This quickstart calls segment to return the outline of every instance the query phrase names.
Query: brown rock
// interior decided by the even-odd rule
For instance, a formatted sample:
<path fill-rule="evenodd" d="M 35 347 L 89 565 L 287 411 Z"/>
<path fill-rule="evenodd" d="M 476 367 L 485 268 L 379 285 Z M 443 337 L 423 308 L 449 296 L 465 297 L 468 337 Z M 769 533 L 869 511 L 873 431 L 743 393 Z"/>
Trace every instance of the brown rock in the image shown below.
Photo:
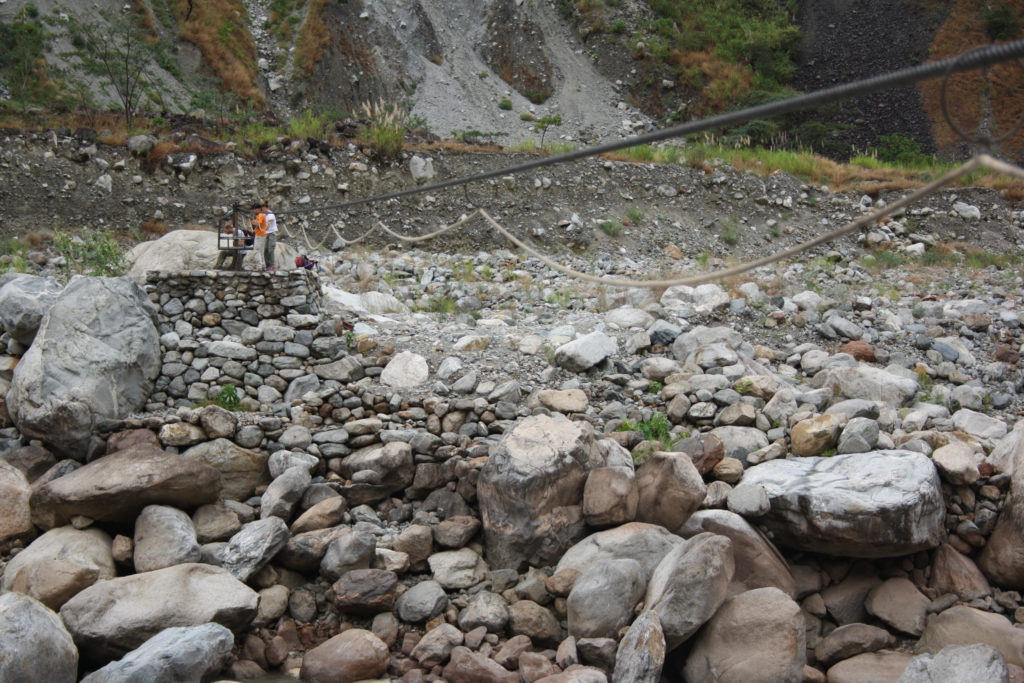
<path fill-rule="evenodd" d="M 815 648 L 815 655 L 818 662 L 826 666 L 830 665 L 837 661 L 849 658 L 856 655 L 880 650 L 890 645 L 893 637 L 884 629 L 859 622 L 838 627 L 822 640 Z"/>
<path fill-rule="evenodd" d="M 806 662 L 805 625 L 800 608 L 791 598 L 775 588 L 768 587 L 753 590 L 740 594 L 726 601 L 696 636 L 684 669 L 686 681 L 731 680 L 751 683 L 799 680 Z"/>
<path fill-rule="evenodd" d="M 839 662 L 827 670 L 826 675 L 828 683 L 896 683 L 902 675 L 912 657 L 909 653 L 890 650 L 861 654 Z"/>
<path fill-rule="evenodd" d="M 519 676 L 503 667 L 495 661 L 479 653 L 475 653 L 462 645 L 453 649 L 448 663 L 443 670 L 443 678 L 450 683 L 519 683 Z"/>
<path fill-rule="evenodd" d="M 466 515 L 457 515 L 444 520 L 433 528 L 433 537 L 438 546 L 449 548 L 462 548 L 474 537 L 479 530 L 481 525 L 480 520 L 475 517 Z"/>
<path fill-rule="evenodd" d="M 636 473 L 636 483 L 639 495 L 636 517 L 636 521 L 660 525 L 669 530 L 677 529 L 698 509 L 706 494 L 706 486 L 689 456 L 684 453 L 658 451 L 652 454 Z"/>
<path fill-rule="evenodd" d="M 858 566 L 839 582 L 823 590 L 821 594 L 829 613 L 838 625 L 866 622 L 868 615 L 864 606 L 864 602 L 868 594 L 876 587 L 882 583 L 871 565 L 863 564 Z"/>
<path fill-rule="evenodd" d="M 852 356 L 859 361 L 868 362 L 873 362 L 876 360 L 875 351 L 871 344 L 862 340 L 857 340 L 848 342 L 840 346 L 836 351 L 840 353 L 846 353 Z"/>
<path fill-rule="evenodd" d="M 937 590 L 939 594 L 950 593 L 956 594 L 961 599 L 967 601 L 989 595 L 992 591 L 989 583 L 972 559 L 960 553 L 946 542 L 936 550 L 932 566 L 930 586 Z"/>
<path fill-rule="evenodd" d="M 605 467 L 593 470 L 588 477 L 584 488 L 583 501 L 583 515 L 589 527 L 600 528 L 617 525 L 633 521 L 636 517 L 639 497 L 634 468 L 626 467 Z"/>
<path fill-rule="evenodd" d="M 107 453 L 111 454 L 121 450 L 137 446 L 151 446 L 155 448 L 162 448 L 159 440 L 154 432 L 148 429 L 134 429 L 115 433 L 108 437 L 107 442 Z"/>
<path fill-rule="evenodd" d="M 965 605 L 956 605 L 932 617 L 929 621 L 915 649 L 915 653 L 937 653 L 948 645 L 962 645 L 983 643 L 998 649 L 1006 659 L 1006 663 L 1024 667 L 1024 631 L 1014 627 L 1006 617 L 972 608 Z"/>
<path fill-rule="evenodd" d="M 532 642 L 528 636 L 524 635 L 516 635 L 506 641 L 494 655 L 494 660 L 500 665 L 505 668 L 514 669 L 516 664 L 523 653 L 532 649 Z"/>
<path fill-rule="evenodd" d="M 295 535 L 310 531 L 336 526 L 342 523 L 345 513 L 348 508 L 347 503 L 341 495 L 327 498 L 313 505 L 298 517 L 292 524 L 290 528 L 291 535 Z"/>
<path fill-rule="evenodd" d="M 791 432 L 791 452 L 798 456 L 814 456 L 821 455 L 824 451 L 835 447 L 842 429 L 849 419 L 843 414 L 825 414 L 799 421 L 793 428 Z"/>
<path fill-rule="evenodd" d="M 23 472 L 28 482 L 31 483 L 47 472 L 53 466 L 57 464 L 57 458 L 45 448 L 38 445 L 30 445 L 14 449 L 4 454 L 0 458 Z"/>
<path fill-rule="evenodd" d="M 550 610 L 530 600 L 521 600 L 509 606 L 509 618 L 508 629 L 514 634 L 528 636 L 533 642 L 553 645 L 561 641 L 562 633 L 558 620 Z"/>
<path fill-rule="evenodd" d="M 999 344 L 996 348 L 994 355 L 995 360 L 1012 364 L 1016 364 L 1020 358 L 1020 354 L 1011 347 L 1005 344 Z"/>
<path fill-rule="evenodd" d="M 409 557 L 410 566 L 415 566 L 419 563 L 426 561 L 433 551 L 433 534 L 430 527 L 422 524 L 413 524 L 402 531 L 394 542 L 393 550 L 406 553 Z"/>
<path fill-rule="evenodd" d="M 688 453 L 698 472 L 703 476 L 708 474 L 723 458 L 725 453 L 724 444 L 718 436 L 711 434 L 706 434 L 701 437 L 691 437 L 676 443 L 672 450 Z"/>
<path fill-rule="evenodd" d="M 125 449 L 95 460 L 76 470 L 49 482 L 34 491 L 31 499 L 33 521 L 42 528 L 48 529 L 65 524 L 74 516 L 79 515 L 106 522 L 130 522 L 148 504 L 164 504 L 182 508 L 189 508 L 217 500 L 221 487 L 221 476 L 215 469 L 183 457 L 147 446 L 138 446 Z"/>
<path fill-rule="evenodd" d="M 711 472 L 713 477 L 720 481 L 730 484 L 738 482 L 742 477 L 744 469 L 741 461 L 735 458 L 722 458 L 714 467 Z"/>
<path fill-rule="evenodd" d="M 868 612 L 890 626 L 900 631 L 916 636 L 921 635 L 926 622 L 927 610 L 930 600 L 907 578 L 891 578 L 871 590 L 865 602 L 865 607 Z"/>
<path fill-rule="evenodd" d="M 6 462 L 0 460 L 0 546 L 5 546 L 8 542 L 20 539 L 26 539 L 32 536 L 34 532 L 30 503 L 32 493 L 29 483 L 21 470 Z"/>
<path fill-rule="evenodd" d="M 522 680 L 528 683 L 532 683 L 547 676 L 553 675 L 559 673 L 559 669 L 554 664 L 545 654 L 534 652 L 523 652 L 518 659 L 518 668 Z"/>
<path fill-rule="evenodd" d="M 398 583 L 398 577 L 394 572 L 378 569 L 360 569 L 346 572 L 332 586 L 328 598 L 344 613 L 360 615 L 370 615 L 390 611 L 394 605 Z"/>
<path fill-rule="evenodd" d="M 354 628 L 343 632 L 306 653 L 302 661 L 301 678 L 310 683 L 353 683 L 361 680 L 378 678 L 384 675 L 387 669 L 389 660 L 388 648 L 379 638 L 369 631 Z"/>
<path fill-rule="evenodd" d="M 987 315 L 980 313 L 970 313 L 963 316 L 962 320 L 967 327 L 975 331 L 984 331 L 988 329 L 991 324 L 991 320 Z"/>

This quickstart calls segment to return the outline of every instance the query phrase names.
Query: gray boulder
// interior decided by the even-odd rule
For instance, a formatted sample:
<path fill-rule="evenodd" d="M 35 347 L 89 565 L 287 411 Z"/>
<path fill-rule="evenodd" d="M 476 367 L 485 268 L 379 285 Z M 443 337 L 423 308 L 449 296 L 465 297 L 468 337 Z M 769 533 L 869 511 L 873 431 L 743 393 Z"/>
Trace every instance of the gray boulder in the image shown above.
<path fill-rule="evenodd" d="M 578 577 L 567 599 L 567 618 L 569 635 L 578 638 L 616 637 L 618 629 L 630 623 L 637 603 L 643 598 L 646 589 L 647 577 L 640 563 L 632 559 L 617 559 L 596 563 Z"/>
<path fill-rule="evenodd" d="M 773 544 L 761 533 L 735 512 L 724 510 L 702 510 L 695 513 L 677 533 L 687 539 L 705 531 L 728 537 L 731 541 L 735 564 L 735 573 L 728 592 L 730 597 L 749 590 L 766 587 L 775 587 L 794 599 L 797 594 L 796 581 L 786 561 Z"/>
<path fill-rule="evenodd" d="M 394 493 L 404 489 L 414 482 L 415 469 L 412 448 L 408 443 L 397 441 L 384 444 L 375 444 L 358 450 L 342 459 L 339 473 L 348 479 L 359 478 L 354 483 L 343 487 L 341 491 L 351 506 L 375 503 Z M 352 423 L 348 423 L 345 427 L 352 429 Z"/>
<path fill-rule="evenodd" d="M 24 437 L 40 439 L 63 456 L 81 460 L 99 451 L 102 445 L 93 433 L 95 424 L 101 420 L 122 418 L 142 408 L 149 397 L 161 368 L 161 354 L 155 312 L 142 288 L 127 277 L 115 278 L 77 277 L 65 287 L 44 317 L 34 341 L 15 369 L 6 402 L 12 418 Z"/>
<path fill-rule="evenodd" d="M 14 466 L 4 461 L 0 461 L 0 545 L 6 545 L 13 540 L 30 538 L 34 534 L 31 506 L 31 499 L 32 489 L 23 472 Z"/>
<path fill-rule="evenodd" d="M 601 331 L 596 331 L 564 344 L 557 348 L 554 355 L 554 364 L 571 372 L 583 372 L 603 361 L 617 351 L 616 341 Z"/>
<path fill-rule="evenodd" d="M 136 572 L 145 572 L 185 563 L 201 561 L 202 554 L 191 519 L 187 514 L 177 508 L 161 505 L 150 505 L 143 509 L 135 523 L 133 560 Z"/>
<path fill-rule="evenodd" d="M 555 573 L 569 569 L 583 573 L 596 564 L 606 560 L 631 558 L 639 562 L 643 568 L 644 575 L 649 576 L 668 553 L 684 540 L 660 526 L 635 522 L 592 534 L 570 548 L 559 561 Z"/>
<path fill-rule="evenodd" d="M 290 537 L 286 523 L 278 517 L 271 516 L 260 520 L 256 520 L 244 525 L 230 540 L 221 553 L 222 567 L 240 581 L 246 581 L 261 568 L 273 559 L 287 543 Z"/>
<path fill-rule="evenodd" d="M 656 683 L 660 681 L 666 653 L 665 637 L 657 613 L 647 610 L 634 621 L 619 644 L 611 683 Z"/>
<path fill-rule="evenodd" d="M 771 503 L 771 510 L 757 521 L 770 529 L 777 544 L 813 552 L 871 558 L 899 556 L 938 546 L 944 535 L 945 510 L 938 474 L 930 459 L 919 453 L 901 450 L 886 450 L 873 453 L 771 460 L 746 471 L 740 484 L 764 486 Z"/>
<path fill-rule="evenodd" d="M 587 422 L 575 422 L 557 414 L 526 418 L 506 433 L 492 451 L 480 473 L 477 490 L 481 510 L 488 563 L 495 568 L 516 568 L 523 562 L 537 567 L 555 563 L 567 549 L 585 535 L 582 508 L 584 487 L 589 471 L 603 464 L 592 427 Z"/>
<path fill-rule="evenodd" d="M 668 553 L 654 570 L 648 585 L 645 601 L 647 608 L 658 615 L 664 631 L 667 651 L 671 651 L 691 637 L 716 611 L 725 600 L 735 569 L 731 540 L 711 533 L 702 533 L 684 542 Z"/>
<path fill-rule="evenodd" d="M 12 338 L 27 347 L 32 344 L 44 316 L 56 300 L 62 288 L 54 279 L 30 275 L 23 275 L 8 282 L 0 288 L 0 323 Z"/>
<path fill-rule="evenodd" d="M 235 631 L 248 626 L 257 613 L 258 594 L 221 568 L 203 564 L 183 564 L 163 569 L 99 582 L 79 593 L 61 607 L 60 616 L 84 653 L 99 664 L 124 656 L 167 627 L 194 626 L 215 622 Z"/>
<path fill-rule="evenodd" d="M 201 682 L 220 672 L 228 662 L 235 638 L 228 628 L 216 623 L 208 623 L 190 627 L 175 627 L 164 629 L 118 661 L 112 662 L 82 679 L 81 683 L 132 683 L 139 680 L 148 683 L 170 683 Z"/>
<path fill-rule="evenodd" d="M 0 679 L 6 683 L 74 683 L 77 679 L 78 660 L 79 655 L 71 636 L 57 615 L 43 604 L 28 596 L 13 592 L 0 595 Z"/>
<path fill-rule="evenodd" d="M 1009 673 L 1005 659 L 997 649 L 989 645 L 981 644 L 971 645 L 951 645 L 944 648 L 936 654 L 922 654 L 911 659 L 897 683 L 956 683 L 973 680 L 991 683 L 1008 683 Z"/>

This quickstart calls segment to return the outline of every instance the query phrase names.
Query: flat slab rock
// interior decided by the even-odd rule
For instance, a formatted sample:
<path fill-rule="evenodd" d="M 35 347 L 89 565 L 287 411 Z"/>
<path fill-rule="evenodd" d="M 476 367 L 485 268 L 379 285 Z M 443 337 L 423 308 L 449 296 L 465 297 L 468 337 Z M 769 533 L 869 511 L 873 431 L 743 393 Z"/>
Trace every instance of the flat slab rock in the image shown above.
<path fill-rule="evenodd" d="M 853 557 L 874 558 L 899 556 L 939 546 L 943 534 L 944 506 L 938 474 L 931 460 L 922 454 L 903 450 L 882 450 L 869 453 L 773 460 L 749 469 L 744 474 L 741 484 L 764 486 L 772 509 L 757 521 L 771 531 L 776 543 L 800 550 Z"/>

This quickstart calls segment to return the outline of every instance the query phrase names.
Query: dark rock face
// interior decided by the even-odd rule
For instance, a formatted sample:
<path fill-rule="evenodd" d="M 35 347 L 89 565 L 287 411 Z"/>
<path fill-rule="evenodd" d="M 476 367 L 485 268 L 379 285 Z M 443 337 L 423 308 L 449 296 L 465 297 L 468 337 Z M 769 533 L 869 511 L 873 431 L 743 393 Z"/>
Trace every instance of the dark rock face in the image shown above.
<path fill-rule="evenodd" d="M 869 2 L 848 2 L 844 0 L 800 2 L 797 19 L 802 35 L 798 65 L 791 84 L 797 90 L 810 92 L 922 63 L 927 59 L 934 34 L 943 21 L 951 2 L 913 3 L 903 0 L 873 0 Z M 802 121 L 833 122 L 850 127 L 834 141 L 835 154 L 853 154 L 878 144 L 878 135 L 900 134 L 917 142 L 927 154 L 935 151 L 931 122 L 925 111 L 918 88 L 912 86 L 866 95 L 822 110 L 808 111 L 799 115 Z"/>

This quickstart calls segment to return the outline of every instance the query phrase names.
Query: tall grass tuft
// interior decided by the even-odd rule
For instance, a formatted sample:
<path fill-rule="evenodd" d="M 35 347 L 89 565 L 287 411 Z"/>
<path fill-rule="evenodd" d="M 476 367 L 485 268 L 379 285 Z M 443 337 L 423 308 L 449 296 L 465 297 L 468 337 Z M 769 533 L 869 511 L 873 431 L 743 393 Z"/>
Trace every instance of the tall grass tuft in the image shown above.
<path fill-rule="evenodd" d="M 382 99 L 375 102 L 367 102 L 362 105 L 362 114 L 369 122 L 359 133 L 359 141 L 368 148 L 373 156 L 382 161 L 397 159 L 401 155 L 408 119 L 408 112 L 397 104 L 386 104 Z"/>

